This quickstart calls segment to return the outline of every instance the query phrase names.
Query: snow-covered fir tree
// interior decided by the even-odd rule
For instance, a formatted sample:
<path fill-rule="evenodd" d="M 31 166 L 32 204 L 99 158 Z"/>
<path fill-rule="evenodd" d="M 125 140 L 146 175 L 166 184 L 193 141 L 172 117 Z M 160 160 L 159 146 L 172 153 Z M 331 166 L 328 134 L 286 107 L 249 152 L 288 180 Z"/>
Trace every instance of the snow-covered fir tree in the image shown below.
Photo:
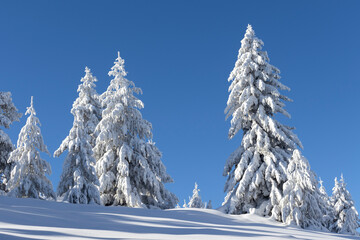
<path fill-rule="evenodd" d="M 100 204 L 100 197 L 98 189 L 99 183 L 94 166 L 96 162 L 93 153 L 92 149 L 95 142 L 94 131 L 101 117 L 101 110 L 98 95 L 95 90 L 95 86 L 96 78 L 92 76 L 90 69 L 85 67 L 85 76 L 81 79 L 81 83 L 78 88 L 79 96 L 73 104 L 71 111 L 74 117 L 73 127 L 71 129 L 68 136 L 65 138 L 59 148 L 55 151 L 54 156 L 59 157 L 66 149 L 68 153 L 64 161 L 63 170 L 57 190 L 57 196 L 63 200 L 72 203 L 82 203 L 80 204 L 95 203 Z"/>
<path fill-rule="evenodd" d="M 339 233 L 344 233 L 358 235 L 356 229 L 360 227 L 360 222 L 358 213 L 355 208 L 354 203 L 351 196 L 349 192 L 346 188 L 346 184 L 344 180 L 343 175 L 341 175 L 340 183 L 335 177 L 335 184 L 332 195 L 331 200 L 332 206 L 334 210 L 334 221 L 330 227 L 330 230 Z"/>
<path fill-rule="evenodd" d="M 14 149 L 14 147 L 8 135 L 0 128 L 0 192 L 4 192 L 6 188 L 6 184 L 9 179 L 11 170 L 11 164 L 7 162 L 10 154 Z M 18 111 L 12 101 L 11 94 L 10 92 L 0 92 L 0 127 L 9 128 L 11 124 L 15 121 L 19 121 L 21 114 L 16 111 Z"/>
<path fill-rule="evenodd" d="M 319 190 L 320 194 L 321 202 L 320 202 L 322 206 L 321 208 L 323 212 L 323 214 L 322 221 L 324 226 L 328 229 L 330 229 L 330 227 L 333 221 L 334 217 L 334 210 L 331 203 L 330 198 L 327 193 L 325 187 L 323 186 L 323 182 L 320 177 L 319 182 L 320 185 Z"/>
<path fill-rule="evenodd" d="M 7 185 L 8 195 L 11 196 L 16 197 L 48 199 L 56 199 L 52 184 L 50 180 L 45 176 L 51 174 L 51 168 L 48 162 L 41 158 L 40 152 L 49 153 L 45 144 L 44 143 L 40 128 L 40 122 L 36 115 L 36 114 L 33 104 L 33 97 L 31 97 L 31 105 L 27 109 L 25 115 L 29 115 L 25 125 L 20 131 L 17 143 L 17 147 L 10 155 L 8 162 L 14 164 L 11 174 L 10 180 L 9 180 Z"/>
<path fill-rule="evenodd" d="M 323 185 L 323 182 L 321 178 L 319 178 L 319 183 L 320 185 L 319 190 L 322 196 L 326 198 L 327 198 L 328 201 L 329 199 L 329 198 L 325 188 Z"/>
<path fill-rule="evenodd" d="M 287 224 L 294 224 L 303 228 L 326 229 L 325 219 L 328 219 L 320 192 L 317 186 L 317 181 L 313 172 L 311 171 L 310 166 L 306 158 L 301 155 L 300 151 L 295 149 L 287 169 L 288 180 L 283 185 L 283 196 L 279 205 L 275 205 L 272 212 L 272 215 L 276 220 L 281 221 Z"/>
<path fill-rule="evenodd" d="M 269 59 L 266 52 L 261 50 L 264 43 L 255 36 L 254 30 L 248 25 L 245 35 L 242 41 L 237 60 L 228 80 L 231 84 L 229 88 L 230 93 L 225 111 L 227 118 L 232 116 L 229 138 L 232 139 L 241 129 L 243 133 L 241 144 L 230 156 L 225 165 L 223 174 L 228 177 L 224 190 L 228 193 L 223 203 L 221 210 L 227 213 L 236 214 L 248 213 L 250 209 L 255 208 L 260 215 L 270 215 L 273 206 L 278 204 L 281 199 L 283 183 L 287 180 L 286 173 L 287 166 L 293 152 L 298 146 L 302 147 L 301 143 L 293 132 L 291 127 L 285 126 L 273 118 L 277 112 L 289 117 L 283 101 L 290 101 L 290 99 L 280 93 L 279 90 L 290 90 L 280 82 L 279 70 L 269 63 Z"/>
<path fill-rule="evenodd" d="M 199 193 L 200 189 L 198 189 L 198 186 L 196 182 L 193 190 L 193 194 L 191 198 L 189 196 L 189 203 L 187 205 L 188 208 L 204 208 L 204 203 L 202 201 L 201 197 Z"/>
<path fill-rule="evenodd" d="M 212 203 L 210 199 L 209 201 L 206 205 L 206 209 L 212 209 Z"/>
<path fill-rule="evenodd" d="M 134 86 L 134 83 L 125 78 L 127 74 L 124 68 L 124 61 L 119 53 L 115 63 L 108 75 L 113 77 L 107 90 L 101 96 L 102 105 L 104 109 L 102 113 L 102 118 L 96 129 L 97 137 L 94 149 L 94 153 L 96 160 L 96 170 L 100 183 L 100 191 L 101 203 L 104 205 L 120 205 L 132 207 L 137 207 L 174 208 L 178 200 L 174 194 L 170 192 L 164 187 L 164 183 L 172 182 L 172 178 L 166 173 L 166 169 L 161 160 L 161 153 L 152 141 L 152 127 L 151 123 L 143 119 L 139 110 L 144 107 L 143 102 L 133 95 L 141 93 L 141 89 Z"/>

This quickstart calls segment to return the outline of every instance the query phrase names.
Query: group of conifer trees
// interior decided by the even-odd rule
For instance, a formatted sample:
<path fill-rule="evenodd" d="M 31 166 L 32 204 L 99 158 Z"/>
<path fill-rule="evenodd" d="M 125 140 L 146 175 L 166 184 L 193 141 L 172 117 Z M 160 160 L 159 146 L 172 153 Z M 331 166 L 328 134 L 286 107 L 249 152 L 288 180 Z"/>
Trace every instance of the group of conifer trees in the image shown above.
<path fill-rule="evenodd" d="M 96 79 L 87 67 L 78 89 L 79 96 L 73 104 L 71 112 L 74 117 L 73 125 L 68 134 L 54 154 L 57 158 L 67 150 L 60 181 L 55 195 L 52 184 L 46 176 L 51 174 L 50 164 L 40 157 L 40 152 L 49 153 L 41 135 L 40 122 L 36 115 L 32 97 L 30 106 L 25 113 L 29 116 L 25 125 L 21 130 L 16 148 L 14 148 L 7 134 L 0 130 L 1 164 L 1 193 L 9 196 L 59 200 L 71 203 L 113 205 L 119 205 L 131 207 L 166 208 L 174 208 L 179 199 L 164 187 L 164 183 L 173 182 L 172 178 L 167 174 L 166 169 L 161 160 L 161 153 L 152 140 L 152 127 L 151 123 L 143 119 L 140 111 L 143 107 L 142 101 L 135 97 L 134 93 L 141 94 L 141 89 L 137 88 L 134 83 L 125 78 L 127 74 L 124 68 L 124 61 L 119 54 L 109 74 L 112 78 L 109 86 L 103 94 L 99 95 L 95 89 Z M 1 125 L 8 128 L 13 121 L 19 120 L 20 115 L 12 102 L 10 93 L 1 93 L 0 106 L 2 110 L 0 118 Z"/>
<path fill-rule="evenodd" d="M 271 65 L 266 51 L 262 51 L 263 43 L 257 36 L 249 24 L 241 44 L 237 60 L 228 80 L 231 84 L 229 88 L 230 93 L 225 111 L 226 118 L 232 116 L 229 132 L 229 139 L 233 138 L 241 130 L 243 134 L 241 144 L 230 156 L 225 165 L 223 174 L 227 179 L 224 190 L 227 194 L 220 210 L 231 214 L 256 213 L 260 215 L 267 216 L 287 224 L 295 224 L 303 228 L 327 229 L 334 232 L 356 234 L 359 226 L 359 217 L 342 176 L 339 183 L 336 178 L 332 196 L 329 198 L 322 184 L 320 188 L 314 172 L 310 168 L 308 161 L 301 153 L 302 145 L 300 141 L 292 131 L 292 127 L 283 125 L 274 118 L 277 113 L 290 117 L 289 113 L 284 108 L 284 101 L 292 101 L 278 90 L 291 90 L 280 82 L 279 69 Z"/>
<path fill-rule="evenodd" d="M 36 115 L 32 96 L 30 105 L 25 113 L 28 117 L 25 125 L 20 131 L 16 149 L 5 131 L 0 130 L 0 194 L 9 196 L 59 200 L 71 203 L 113 205 L 167 209 L 174 208 L 178 201 L 177 197 L 165 188 L 163 184 L 173 182 L 161 160 L 161 153 L 152 140 L 152 125 L 142 117 L 140 110 L 145 106 L 134 94 L 141 94 L 141 89 L 127 79 L 123 60 L 119 53 L 108 75 L 112 78 L 106 91 L 99 95 L 94 88 L 97 80 L 87 67 L 78 89 L 79 96 L 73 104 L 71 112 L 74 117 L 73 125 L 68 134 L 54 154 L 57 157 L 67 151 L 56 195 L 50 181 L 46 175 L 51 175 L 51 168 L 48 162 L 41 158 L 40 152 L 49 153 L 41 135 L 40 122 Z M 327 229 L 334 232 L 357 234 L 356 229 L 360 226 L 357 212 L 342 175 L 340 181 L 335 180 L 332 197 L 328 196 L 320 180 L 320 186 L 307 160 L 301 153 L 302 144 L 293 132 L 293 128 L 282 124 L 275 119 L 275 114 L 280 113 L 286 116 L 290 116 L 284 108 L 284 101 L 291 101 L 279 91 L 290 89 L 280 82 L 279 70 L 270 64 L 267 53 L 262 50 L 263 42 L 255 36 L 255 32 L 249 24 L 242 41 L 237 60 L 228 80 L 231 84 L 229 88 L 230 93 L 225 111 L 226 118 L 232 116 L 229 138 L 233 138 L 240 130 L 243 134 L 241 144 L 230 156 L 225 165 L 223 174 L 228 177 L 224 189 L 227 194 L 223 203 L 219 210 L 231 214 L 255 213 L 264 216 L 270 216 L 274 219 L 289 224 L 295 224 L 303 228 Z M 9 92 L 0 92 L 0 126 L 7 128 L 21 117 L 13 103 Z M 202 203 L 196 183 L 192 198 L 184 207 L 204 207 L 211 208 L 211 201 L 207 204 Z"/>

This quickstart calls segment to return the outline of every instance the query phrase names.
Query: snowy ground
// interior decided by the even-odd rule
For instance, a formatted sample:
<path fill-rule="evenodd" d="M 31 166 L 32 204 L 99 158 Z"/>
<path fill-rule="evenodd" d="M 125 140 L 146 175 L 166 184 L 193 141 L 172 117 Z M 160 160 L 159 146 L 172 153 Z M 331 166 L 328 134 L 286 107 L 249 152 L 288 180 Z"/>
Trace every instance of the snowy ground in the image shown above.
<path fill-rule="evenodd" d="M 254 215 L 247 215 L 235 216 L 223 214 L 215 210 L 199 209 L 176 209 L 163 211 L 159 210 L 136 209 L 121 207 L 108 207 L 70 204 L 29 199 L 19 199 L 4 197 L 0 197 L 0 239 L 170 239 L 175 240 L 180 239 L 205 240 L 218 239 L 304 239 L 357 239 L 351 236 L 304 230 L 292 227 L 287 227 L 277 222 Z"/>

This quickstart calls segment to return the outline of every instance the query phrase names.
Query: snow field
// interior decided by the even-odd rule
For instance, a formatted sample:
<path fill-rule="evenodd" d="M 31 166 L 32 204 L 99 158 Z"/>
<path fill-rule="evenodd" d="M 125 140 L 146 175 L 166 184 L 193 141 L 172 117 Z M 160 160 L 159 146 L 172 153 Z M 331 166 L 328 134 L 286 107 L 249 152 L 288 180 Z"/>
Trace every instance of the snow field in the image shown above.
<path fill-rule="evenodd" d="M 160 239 L 197 239 L 201 240 L 222 239 L 347 239 L 357 239 L 354 236 L 307 230 L 292 226 L 287 226 L 270 219 L 251 214 L 237 215 L 224 214 L 216 210 L 204 209 L 190 209 L 152 210 L 139 208 L 115 207 L 107 207 L 96 205 L 71 204 L 33 199 L 20 199 L 0 196 L 0 239 Z"/>

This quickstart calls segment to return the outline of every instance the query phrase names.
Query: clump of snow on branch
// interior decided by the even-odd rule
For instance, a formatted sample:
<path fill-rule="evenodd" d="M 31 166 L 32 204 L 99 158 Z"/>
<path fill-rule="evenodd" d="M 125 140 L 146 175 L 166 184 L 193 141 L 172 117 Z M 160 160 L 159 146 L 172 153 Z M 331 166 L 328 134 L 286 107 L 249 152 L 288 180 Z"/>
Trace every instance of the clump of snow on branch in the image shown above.
<path fill-rule="evenodd" d="M 8 195 L 15 197 L 39 198 L 42 199 L 56 199 L 52 184 L 46 176 L 51 174 L 51 168 L 48 162 L 41 158 L 40 151 L 49 154 L 46 146 L 44 143 L 40 128 L 40 122 L 36 115 L 36 114 L 33 104 L 33 97 L 31 97 L 31 105 L 27 109 L 25 115 L 29 115 L 25 125 L 20 132 L 17 143 L 17 147 L 10 155 L 8 162 L 14 164 L 14 167 L 11 172 L 11 176 L 7 186 Z"/>
<path fill-rule="evenodd" d="M 242 41 L 237 60 L 228 80 L 231 84 L 229 88 L 230 93 L 225 111 L 226 118 L 232 116 L 229 136 L 231 140 L 241 129 L 243 133 L 241 144 L 230 156 L 225 165 L 223 174 L 228 177 L 224 189 L 227 194 L 221 208 L 223 212 L 234 214 L 249 213 L 249 210 L 255 208 L 260 215 L 270 215 L 274 205 L 278 205 L 282 197 L 282 186 L 287 179 L 287 166 L 293 152 L 298 146 L 302 147 L 301 143 L 290 127 L 283 125 L 273 118 L 276 113 L 280 113 L 286 116 L 290 116 L 284 108 L 284 101 L 291 101 L 287 97 L 281 94 L 279 90 L 290 90 L 279 81 L 280 77 L 278 69 L 270 64 L 267 53 L 261 50 L 264 43 L 255 36 L 253 28 L 249 25 Z"/>
<path fill-rule="evenodd" d="M 139 110 L 144 107 L 143 102 L 133 95 L 141 93 L 141 89 L 136 87 L 134 83 L 125 78 L 127 74 L 124 68 L 124 61 L 119 54 L 116 60 L 108 75 L 113 77 L 107 90 L 101 96 L 101 101 L 104 108 L 101 120 L 96 128 L 97 139 L 94 149 L 94 153 L 96 160 L 96 170 L 100 183 L 100 189 L 101 203 L 104 205 L 120 205 L 132 207 L 137 207 L 174 208 L 178 200 L 175 195 L 170 192 L 164 187 L 164 183 L 172 182 L 172 178 L 166 173 L 166 169 L 161 160 L 161 154 L 159 150 L 152 141 L 152 127 L 151 123 L 143 119 Z"/>
<path fill-rule="evenodd" d="M 10 177 L 11 168 L 12 168 L 11 164 L 7 162 L 10 154 L 14 149 L 14 147 L 8 135 L 0 128 L 0 192 L 4 192 L 6 188 L 6 184 Z M 0 127 L 9 128 L 14 121 L 18 121 L 21 116 L 14 104 L 13 104 L 10 92 L 0 92 Z"/>
<path fill-rule="evenodd" d="M 71 129 L 68 136 L 65 138 L 59 148 L 55 151 L 54 156 L 59 157 L 66 149 L 68 152 L 64 162 L 63 169 L 60 179 L 59 185 L 57 189 L 57 195 L 64 201 L 72 203 L 79 203 L 83 204 L 92 203 L 100 204 L 100 197 L 98 189 L 99 183 L 94 167 L 96 162 L 94 157 L 92 149 L 95 143 L 94 131 L 101 118 L 101 108 L 95 88 L 96 78 L 92 76 L 90 69 L 85 67 L 85 76 L 81 79 L 81 83 L 78 88 L 79 96 L 73 104 L 71 112 L 74 117 L 73 127 Z"/>

